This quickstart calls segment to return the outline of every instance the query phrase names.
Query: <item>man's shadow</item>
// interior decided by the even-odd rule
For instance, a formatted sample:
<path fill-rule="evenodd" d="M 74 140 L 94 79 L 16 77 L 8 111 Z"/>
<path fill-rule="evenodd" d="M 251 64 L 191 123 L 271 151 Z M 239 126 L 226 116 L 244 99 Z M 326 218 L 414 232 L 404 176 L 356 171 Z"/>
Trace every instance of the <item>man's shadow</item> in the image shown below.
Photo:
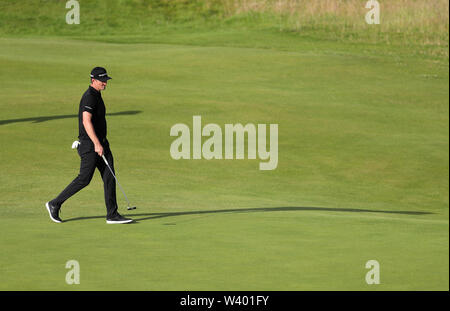
<path fill-rule="evenodd" d="M 3 125 L 13 123 L 25 122 L 40 123 L 53 120 L 72 118 L 77 118 L 79 114 L 72 114 L 68 115 L 64 115 L 46 116 L 37 117 L 23 118 L 18 119 L 0 120 L 0 126 Z M 141 113 L 143 111 L 134 110 L 130 110 L 132 111 L 125 111 L 112 113 L 108 113 L 105 115 L 110 116 L 131 115 L 133 115 Z"/>
<path fill-rule="evenodd" d="M 366 213 L 398 214 L 405 215 L 421 215 L 434 214 L 430 212 L 414 211 L 392 211 L 384 210 L 366 209 L 344 208 L 311 207 L 265 207 L 261 208 L 253 208 L 231 209 L 209 210 L 190 211 L 178 212 L 163 212 L 134 214 L 124 215 L 130 217 L 136 222 L 154 219 L 190 215 L 209 215 L 225 213 L 242 213 L 265 212 L 310 211 L 337 212 Z M 80 217 L 68 219 L 63 222 L 102 218 L 105 218 L 105 216 L 90 216 L 86 217 Z M 177 223 L 170 223 L 171 225 L 175 225 Z"/>

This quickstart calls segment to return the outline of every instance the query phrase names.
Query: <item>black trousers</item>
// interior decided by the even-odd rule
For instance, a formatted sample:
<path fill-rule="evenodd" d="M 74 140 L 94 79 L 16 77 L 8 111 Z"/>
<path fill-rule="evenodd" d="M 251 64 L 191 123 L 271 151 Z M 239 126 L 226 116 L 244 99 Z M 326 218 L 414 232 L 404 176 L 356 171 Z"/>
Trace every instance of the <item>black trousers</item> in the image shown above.
<path fill-rule="evenodd" d="M 107 212 L 106 218 L 112 218 L 118 214 L 118 210 L 116 198 L 116 184 L 113 176 L 102 158 L 95 152 L 93 143 L 89 140 L 80 140 L 81 143 L 78 148 L 78 153 L 81 159 L 80 170 L 78 175 L 55 199 L 51 200 L 51 204 L 58 206 L 61 206 L 64 202 L 89 184 L 97 167 L 103 180 L 104 186 L 104 195 Z M 107 140 L 103 138 L 102 145 L 104 149 L 104 155 L 115 175 L 113 156 Z"/>

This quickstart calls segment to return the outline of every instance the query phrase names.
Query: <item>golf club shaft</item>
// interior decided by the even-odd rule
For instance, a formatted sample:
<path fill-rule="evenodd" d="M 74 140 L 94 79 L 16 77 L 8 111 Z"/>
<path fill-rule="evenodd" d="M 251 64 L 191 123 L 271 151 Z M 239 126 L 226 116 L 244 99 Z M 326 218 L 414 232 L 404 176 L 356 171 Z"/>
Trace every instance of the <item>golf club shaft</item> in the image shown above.
<path fill-rule="evenodd" d="M 126 199 L 128 206 L 129 207 L 130 207 L 130 203 L 122 187 L 118 181 L 110 166 L 109 165 L 109 164 L 104 155 L 102 155 L 102 157 L 105 163 L 109 169 L 114 178 L 119 186 L 122 192 Z"/>

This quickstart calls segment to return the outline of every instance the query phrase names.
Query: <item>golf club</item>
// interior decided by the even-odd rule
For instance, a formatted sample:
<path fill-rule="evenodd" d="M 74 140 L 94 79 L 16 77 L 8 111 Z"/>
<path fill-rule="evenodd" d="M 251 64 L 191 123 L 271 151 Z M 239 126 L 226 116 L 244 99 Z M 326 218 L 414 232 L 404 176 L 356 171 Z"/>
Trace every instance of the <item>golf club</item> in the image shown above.
<path fill-rule="evenodd" d="M 102 155 L 102 157 L 103 159 L 110 171 L 120 188 L 122 192 L 126 199 L 127 203 L 127 210 L 132 210 L 136 209 L 136 206 L 130 206 L 130 203 L 123 189 L 117 179 L 104 155 Z"/>

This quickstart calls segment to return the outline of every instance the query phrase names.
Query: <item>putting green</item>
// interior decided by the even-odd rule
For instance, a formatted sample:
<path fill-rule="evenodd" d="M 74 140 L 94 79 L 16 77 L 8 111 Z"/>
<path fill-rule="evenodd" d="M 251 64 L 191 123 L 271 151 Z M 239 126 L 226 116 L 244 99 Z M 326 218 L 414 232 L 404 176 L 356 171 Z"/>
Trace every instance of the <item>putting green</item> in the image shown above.
<path fill-rule="evenodd" d="M 125 44 L 50 38 L 0 38 L 0 157 L 0 290 L 449 290 L 448 162 L 448 64 L 425 58 L 361 52 L 351 47 L 335 52 L 333 42 L 316 49 L 291 50 L 168 44 Z M 104 66 L 113 78 L 103 95 L 107 110 L 108 133 L 118 178 L 130 200 L 139 209 L 127 213 L 121 192 L 117 192 L 121 213 L 137 220 L 134 225 L 106 225 L 102 183 L 97 172 L 89 186 L 67 201 L 62 210 L 62 225 L 50 222 L 44 203 L 57 195 L 78 173 L 79 157 L 70 147 L 78 132 L 77 114 L 80 97 L 88 86 L 90 69 L 96 65 Z M 271 171 L 259 171 L 259 160 L 173 160 L 170 155 L 170 128 L 178 122 L 192 126 L 193 115 L 201 115 L 203 124 L 278 124 L 278 167 Z M 66 285 L 66 263 L 76 259 L 80 265 L 80 285 Z M 364 266 L 371 259 L 380 263 L 380 285 L 368 285 L 365 278 L 369 270 Z"/>

